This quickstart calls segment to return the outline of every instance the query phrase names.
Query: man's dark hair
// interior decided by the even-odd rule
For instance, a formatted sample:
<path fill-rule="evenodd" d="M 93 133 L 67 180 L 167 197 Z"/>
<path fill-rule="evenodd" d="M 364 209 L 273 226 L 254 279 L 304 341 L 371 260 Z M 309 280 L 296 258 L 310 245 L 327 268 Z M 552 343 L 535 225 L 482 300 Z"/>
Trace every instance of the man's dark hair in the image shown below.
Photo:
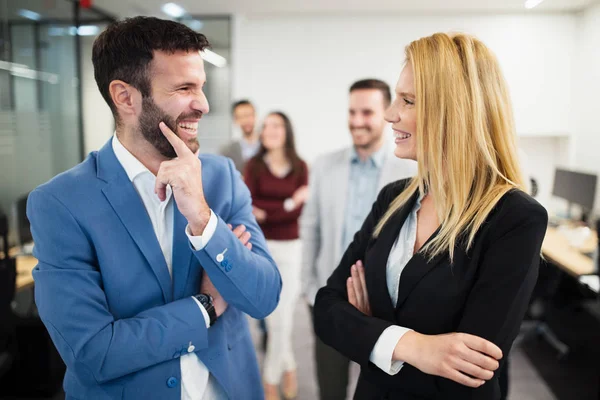
<path fill-rule="evenodd" d="M 349 92 L 351 93 L 356 90 L 373 89 L 380 90 L 382 94 L 384 99 L 384 103 L 385 107 L 389 106 L 391 102 L 391 93 L 389 85 L 383 81 L 376 79 L 364 79 L 354 82 L 350 88 Z"/>
<path fill-rule="evenodd" d="M 118 115 L 109 91 L 110 82 L 114 80 L 122 80 L 140 91 L 143 97 L 151 97 L 151 87 L 149 75 L 149 66 L 153 58 L 153 51 L 162 51 L 172 54 L 178 51 L 201 51 L 210 46 L 206 37 L 202 34 L 196 32 L 181 23 L 150 17 L 139 16 L 110 24 L 98 37 L 93 44 L 92 58 L 95 77 L 99 90 L 111 109 L 118 123 Z"/>
<path fill-rule="evenodd" d="M 248 100 L 247 99 L 243 99 L 233 103 L 231 110 L 232 114 L 233 114 L 238 107 L 244 105 L 249 105 L 254 108 L 253 104 Z"/>

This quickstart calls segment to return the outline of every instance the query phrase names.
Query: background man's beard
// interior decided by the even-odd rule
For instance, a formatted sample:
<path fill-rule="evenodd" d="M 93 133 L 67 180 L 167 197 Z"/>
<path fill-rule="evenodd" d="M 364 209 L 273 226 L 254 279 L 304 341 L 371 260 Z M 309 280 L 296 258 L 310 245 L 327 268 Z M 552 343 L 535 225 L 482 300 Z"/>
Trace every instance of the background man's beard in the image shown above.
<path fill-rule="evenodd" d="M 177 134 L 177 120 L 170 116 L 157 106 L 151 97 L 144 97 L 142 104 L 142 112 L 139 119 L 138 128 L 145 140 L 149 143 L 163 156 L 169 159 L 174 159 L 177 155 L 175 150 L 159 128 L 159 124 L 162 120 L 171 130 Z M 197 139 L 185 143 L 193 152 L 198 151 L 199 145 Z M 179 116 L 178 120 L 182 120 L 186 118 L 199 118 L 203 115 L 199 112 Z"/>

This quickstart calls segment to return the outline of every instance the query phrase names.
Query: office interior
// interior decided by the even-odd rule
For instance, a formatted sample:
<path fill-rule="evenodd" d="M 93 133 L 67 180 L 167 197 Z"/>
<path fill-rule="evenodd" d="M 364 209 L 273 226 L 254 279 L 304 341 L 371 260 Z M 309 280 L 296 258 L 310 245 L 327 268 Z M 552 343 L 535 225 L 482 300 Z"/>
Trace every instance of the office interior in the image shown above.
<path fill-rule="evenodd" d="M 600 399 L 600 316 L 597 233 L 600 228 L 599 184 L 600 115 L 597 95 L 600 91 L 600 0 L 432 0 L 419 2 L 403 0 L 372 0 L 368 2 L 269 0 L 180 0 L 173 4 L 157 0 L 0 0 L 0 246 L 3 258 L 0 262 L 0 325 L 14 324 L 17 334 L 17 358 L 0 346 L 0 398 L 60 399 L 64 367 L 36 313 L 31 272 L 37 260 L 30 254 L 34 245 L 25 213 L 28 192 L 83 160 L 88 153 L 97 150 L 112 137 L 115 128 L 111 113 L 96 87 L 91 60 L 92 43 L 102 29 L 115 20 L 136 15 L 146 15 L 177 20 L 206 35 L 212 44 L 211 55 L 205 58 L 210 113 L 202 119 L 199 137 L 202 152 L 215 153 L 225 143 L 241 135 L 233 125 L 229 109 L 235 99 L 250 98 L 257 107 L 259 119 L 272 110 L 284 110 L 294 123 L 298 153 L 310 164 L 320 154 L 351 145 L 347 127 L 347 89 L 354 80 L 375 76 L 394 86 L 404 58 L 404 46 L 414 39 L 440 31 L 462 31 L 478 36 L 496 53 L 508 82 L 514 109 L 521 161 L 535 198 L 546 207 L 550 215 L 539 279 L 529 310 L 511 354 L 511 399 Z M 312 328 L 304 304 L 299 304 L 294 346 L 299 357 L 300 399 L 317 399 L 312 354 Z"/>

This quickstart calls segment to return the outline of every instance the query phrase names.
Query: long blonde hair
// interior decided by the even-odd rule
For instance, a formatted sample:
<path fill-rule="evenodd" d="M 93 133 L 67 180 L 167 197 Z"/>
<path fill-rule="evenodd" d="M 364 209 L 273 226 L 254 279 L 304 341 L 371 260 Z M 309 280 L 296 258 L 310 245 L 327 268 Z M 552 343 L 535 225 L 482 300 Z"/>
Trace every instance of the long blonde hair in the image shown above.
<path fill-rule="evenodd" d="M 430 259 L 448 250 L 452 261 L 455 247 L 460 238 L 466 239 L 466 250 L 470 249 L 478 230 L 501 198 L 513 188 L 523 189 L 523 180 L 518 161 L 512 108 L 507 86 L 497 60 L 490 50 L 479 40 L 469 35 L 438 33 L 415 41 L 408 45 L 405 50 L 407 63 L 411 65 L 414 73 L 417 121 L 417 152 L 418 174 L 392 203 L 376 227 L 374 235 L 378 236 L 384 226 L 396 211 L 406 204 L 417 191 L 422 195 L 428 193 L 433 196 L 440 225 L 439 233 L 421 249 Z"/>

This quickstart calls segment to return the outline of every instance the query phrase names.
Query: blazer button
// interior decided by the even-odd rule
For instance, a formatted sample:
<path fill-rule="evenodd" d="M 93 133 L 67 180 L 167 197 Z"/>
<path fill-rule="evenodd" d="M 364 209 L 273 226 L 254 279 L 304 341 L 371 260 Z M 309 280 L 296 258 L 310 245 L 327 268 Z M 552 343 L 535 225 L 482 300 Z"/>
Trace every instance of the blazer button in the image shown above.
<path fill-rule="evenodd" d="M 167 385 L 169 388 L 173 388 L 177 386 L 178 382 L 177 378 L 174 377 L 170 377 L 167 381 Z"/>
<path fill-rule="evenodd" d="M 194 345 L 190 345 L 187 349 L 187 352 L 190 353 L 194 352 L 195 348 L 195 346 Z"/>

